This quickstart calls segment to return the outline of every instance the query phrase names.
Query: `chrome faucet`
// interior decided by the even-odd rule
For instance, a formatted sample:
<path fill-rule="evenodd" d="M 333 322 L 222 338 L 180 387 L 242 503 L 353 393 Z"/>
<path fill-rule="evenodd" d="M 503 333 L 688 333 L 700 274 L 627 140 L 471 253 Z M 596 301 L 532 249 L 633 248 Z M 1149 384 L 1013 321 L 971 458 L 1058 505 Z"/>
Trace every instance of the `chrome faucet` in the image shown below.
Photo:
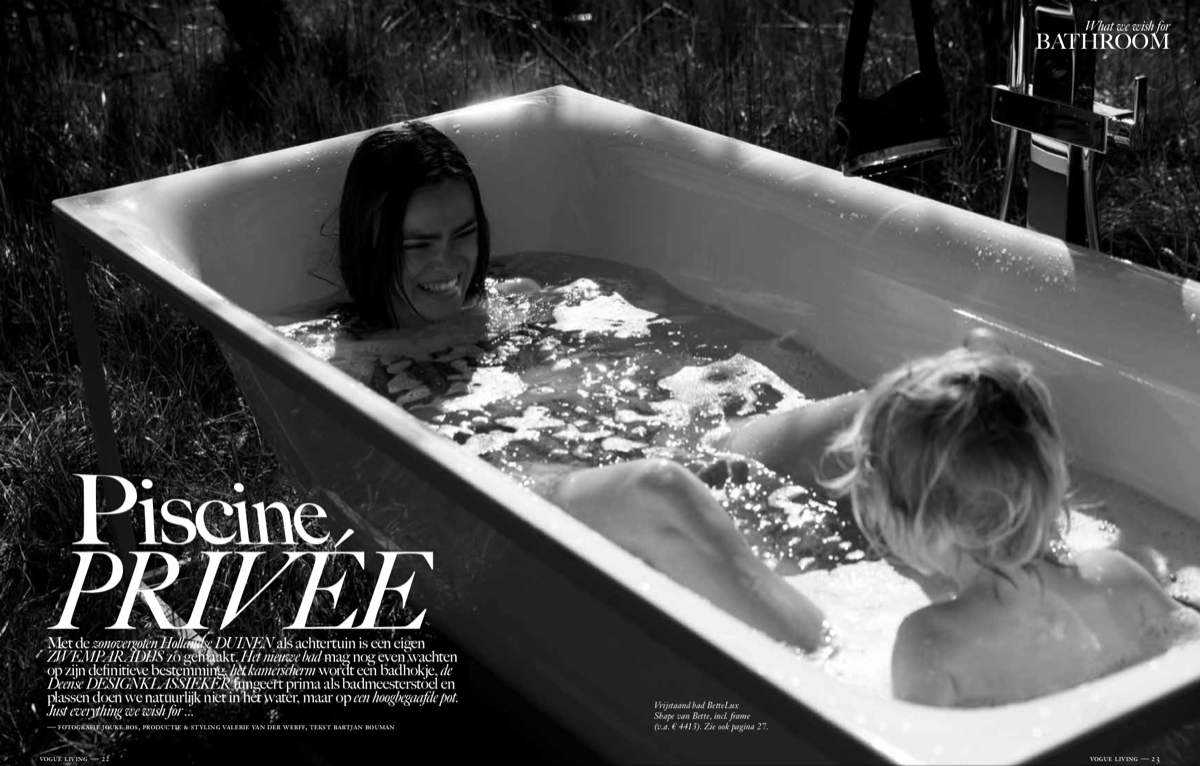
<path fill-rule="evenodd" d="M 1050 41 L 1075 40 L 1099 27 L 1099 4 L 1093 0 L 1012 0 L 1012 31 L 1009 84 L 992 86 L 992 121 L 1011 127 L 999 219 L 1007 220 L 1021 140 L 1027 135 L 1030 140 L 1030 159 L 1027 175 L 1027 227 L 1093 249 L 1100 248 L 1094 189 L 1096 155 L 1107 153 L 1110 144 L 1140 149 L 1144 144 L 1148 87 L 1145 76 L 1135 77 L 1133 109 L 1119 109 L 1094 102 L 1096 47 L 1056 45 Z"/>

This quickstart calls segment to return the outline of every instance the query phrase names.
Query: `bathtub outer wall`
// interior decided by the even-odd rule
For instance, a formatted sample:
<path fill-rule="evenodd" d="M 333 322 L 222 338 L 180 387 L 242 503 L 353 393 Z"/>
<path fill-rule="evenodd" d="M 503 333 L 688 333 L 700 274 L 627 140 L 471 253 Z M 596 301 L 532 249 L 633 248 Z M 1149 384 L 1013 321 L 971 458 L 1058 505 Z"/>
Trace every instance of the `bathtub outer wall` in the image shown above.
<path fill-rule="evenodd" d="M 308 490 L 354 499 L 351 521 L 367 548 L 435 551 L 426 592 L 419 574 L 411 597 L 430 607 L 430 619 L 603 754 L 618 760 L 666 762 L 813 762 L 873 755 L 906 762 L 1019 762 L 1076 742 L 1159 699 L 1195 688 L 1200 674 L 1200 647 L 1190 647 L 1065 693 L 992 710 L 940 711 L 874 698 L 846 686 L 661 576 L 423 426 L 390 403 L 278 337 L 261 320 L 337 295 L 333 220 L 344 170 L 362 133 L 57 202 L 61 230 L 143 281 L 217 334 L 265 433 Z M 429 118 L 463 147 L 479 178 L 493 233 L 493 253 L 556 250 L 653 267 L 689 293 L 801 341 L 864 382 L 910 356 L 942 351 L 980 323 L 992 326 L 1015 352 L 1032 360 L 1051 385 L 1074 460 L 1197 518 L 1200 512 L 1200 286 L 986 218 L 747 145 L 562 87 Z M 653 732 L 654 701 L 738 700 L 768 731 L 719 736 Z M 392 498 L 373 509 L 369 497 Z"/>

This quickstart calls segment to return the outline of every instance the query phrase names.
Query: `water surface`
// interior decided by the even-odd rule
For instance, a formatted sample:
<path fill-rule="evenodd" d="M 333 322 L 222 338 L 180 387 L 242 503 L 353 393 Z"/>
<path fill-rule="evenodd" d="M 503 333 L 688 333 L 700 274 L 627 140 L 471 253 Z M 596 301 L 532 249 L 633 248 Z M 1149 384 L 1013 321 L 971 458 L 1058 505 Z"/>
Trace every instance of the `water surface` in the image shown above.
<path fill-rule="evenodd" d="M 820 488 L 799 486 L 752 460 L 715 450 L 713 441 L 738 422 L 856 389 L 860 386 L 812 351 L 680 292 L 653 272 L 602 260 L 552 254 L 524 254 L 496 260 L 496 275 L 531 277 L 544 286 L 534 294 L 500 296 L 492 278 L 487 303 L 447 322 L 415 330 L 370 332 L 337 315 L 281 326 L 282 332 L 394 401 L 439 433 L 541 493 L 563 472 L 644 457 L 667 457 L 685 465 L 704 480 L 758 555 L 827 611 L 836 640 L 820 658 L 829 673 L 876 694 L 890 696 L 890 656 L 896 630 L 906 614 L 952 594 L 945 585 L 903 573 L 873 554 L 852 521 Z M 1068 550 L 1118 546 L 1144 563 L 1173 596 L 1200 605 L 1200 524 L 1118 483 L 1077 469 L 1073 471 L 1078 508 L 1063 536 Z M 1149 631 L 1141 657 L 1200 636 L 1200 617 L 1189 609 Z"/>

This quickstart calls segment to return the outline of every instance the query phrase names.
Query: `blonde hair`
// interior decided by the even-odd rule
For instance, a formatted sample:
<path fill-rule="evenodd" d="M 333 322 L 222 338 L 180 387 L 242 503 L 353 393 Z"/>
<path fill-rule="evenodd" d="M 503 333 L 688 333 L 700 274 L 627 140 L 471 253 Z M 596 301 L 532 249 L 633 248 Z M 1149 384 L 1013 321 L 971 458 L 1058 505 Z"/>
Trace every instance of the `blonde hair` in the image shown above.
<path fill-rule="evenodd" d="M 1058 534 L 1058 521 L 1067 515 L 1068 475 L 1062 441 L 1054 415 L 1049 391 L 1027 362 L 1004 354 L 958 349 L 939 356 L 917 360 L 880 378 L 850 425 L 832 440 L 828 451 L 850 465 L 845 474 L 822 483 L 838 494 L 850 496 L 856 521 L 874 547 L 892 554 L 922 573 L 951 575 L 963 555 L 986 567 L 1023 566 L 1046 554 Z"/>

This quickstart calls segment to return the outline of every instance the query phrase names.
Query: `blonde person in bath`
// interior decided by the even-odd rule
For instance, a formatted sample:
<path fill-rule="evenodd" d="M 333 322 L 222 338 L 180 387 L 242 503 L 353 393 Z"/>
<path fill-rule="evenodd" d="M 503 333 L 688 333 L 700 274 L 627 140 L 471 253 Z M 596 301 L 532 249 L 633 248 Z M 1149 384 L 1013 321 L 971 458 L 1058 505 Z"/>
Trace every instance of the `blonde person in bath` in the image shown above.
<path fill-rule="evenodd" d="M 339 256 L 341 272 L 358 318 L 375 327 L 413 327 L 442 322 L 486 308 L 485 281 L 491 254 L 488 227 L 477 181 L 462 152 L 449 138 L 428 124 L 415 121 L 373 132 L 359 145 L 348 168 L 339 213 Z M 678 464 L 665 460 L 644 460 L 554 476 L 538 490 L 569 513 L 672 578 L 773 637 L 810 650 L 820 645 L 824 636 L 824 617 L 820 610 L 759 560 L 702 481 Z M 524 292 L 539 289 L 530 279 L 501 282 L 499 290 Z"/>
<path fill-rule="evenodd" d="M 901 699 L 938 706 L 994 705 L 1027 699 L 1075 686 L 1137 661 L 1145 629 L 1178 607 L 1143 567 L 1117 550 L 1084 551 L 1060 560 L 1052 546 L 1069 511 L 1069 480 L 1061 437 L 1047 388 L 1028 364 L 977 336 L 964 348 L 909 363 L 883 376 L 873 388 L 829 407 L 840 419 L 854 411 L 848 426 L 835 435 L 828 452 L 842 460 L 846 472 L 822 483 L 850 499 L 856 521 L 876 548 L 923 574 L 945 577 L 954 584 L 958 597 L 917 610 L 901 623 L 892 655 L 893 693 Z M 762 423 L 730 440 L 778 465 L 813 452 L 804 428 L 793 422 L 790 435 L 780 434 L 780 424 Z"/>

